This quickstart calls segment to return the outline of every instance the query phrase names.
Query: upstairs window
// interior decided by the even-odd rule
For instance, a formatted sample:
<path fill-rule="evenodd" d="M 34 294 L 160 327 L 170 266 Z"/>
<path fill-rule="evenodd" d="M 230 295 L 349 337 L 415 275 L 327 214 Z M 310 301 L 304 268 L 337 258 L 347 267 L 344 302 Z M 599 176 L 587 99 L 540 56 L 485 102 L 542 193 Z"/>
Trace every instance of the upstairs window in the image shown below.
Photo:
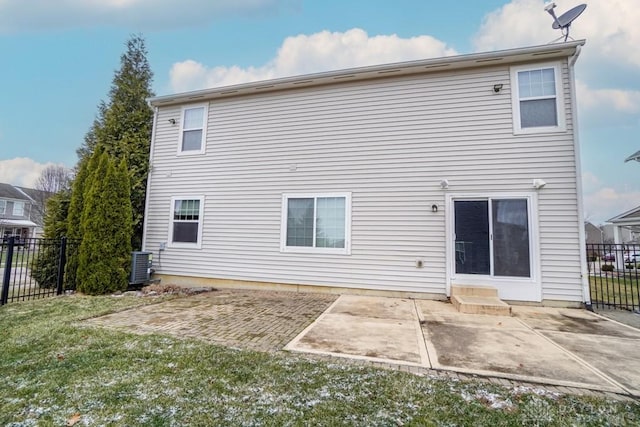
<path fill-rule="evenodd" d="M 283 195 L 282 240 L 281 249 L 286 252 L 314 252 L 346 254 L 350 254 L 350 214 L 351 208 L 350 194 Z"/>
<path fill-rule="evenodd" d="M 195 197 L 172 197 L 170 227 L 169 238 L 172 246 L 197 247 L 201 246 L 202 225 L 204 198 L 201 196 Z"/>
<path fill-rule="evenodd" d="M 208 110 L 207 105 L 194 106 L 184 107 L 182 111 L 181 130 L 179 146 L 179 154 L 199 154 L 204 153 L 205 149 L 206 129 L 206 122 L 208 114 Z"/>
<path fill-rule="evenodd" d="M 512 87 L 512 99 L 514 115 L 514 133 L 536 133 L 560 131 L 565 131 L 564 114 L 564 106 L 562 100 L 562 91 L 560 67 L 555 63 L 534 68 L 530 66 L 524 67 L 513 67 L 511 71 Z"/>
<path fill-rule="evenodd" d="M 4 200 L 0 200 L 0 215 L 4 215 L 6 210 L 6 201 Z"/>
<path fill-rule="evenodd" d="M 14 201 L 13 206 L 13 216 L 24 216 L 24 209 L 25 205 L 24 202 L 22 202 Z"/>

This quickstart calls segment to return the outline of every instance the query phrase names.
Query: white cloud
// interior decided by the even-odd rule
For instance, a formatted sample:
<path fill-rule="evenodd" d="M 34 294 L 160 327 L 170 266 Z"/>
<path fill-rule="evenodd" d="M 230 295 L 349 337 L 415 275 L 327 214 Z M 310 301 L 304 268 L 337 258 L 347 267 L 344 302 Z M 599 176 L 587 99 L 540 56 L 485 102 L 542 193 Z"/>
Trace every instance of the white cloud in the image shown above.
<path fill-rule="evenodd" d="M 45 164 L 39 163 L 29 158 L 22 157 L 6 160 L 0 160 L 0 182 L 20 186 L 33 188 L 43 169 L 54 164 L 52 163 L 47 163 Z"/>
<path fill-rule="evenodd" d="M 587 38 L 588 43 L 583 56 L 593 58 L 600 62 L 604 60 L 612 60 L 635 67 L 640 67 L 640 50 L 636 48 L 640 43 L 640 8 L 635 0 L 609 0 L 588 3 L 587 10 L 572 24 L 570 35 L 575 39 Z M 532 45 L 545 44 L 560 36 L 560 31 L 551 29 L 552 19 L 543 9 L 545 2 L 541 0 L 514 0 L 486 16 L 480 29 L 474 38 L 475 47 L 479 50 L 487 50 Z M 559 15 L 577 4 L 572 1 L 557 1 L 556 13 Z"/>
<path fill-rule="evenodd" d="M 640 205 L 640 191 L 628 190 L 619 190 L 609 187 L 603 187 L 596 191 L 586 194 L 584 198 L 584 209 L 586 218 L 595 224 L 599 224 L 611 218 Z"/>
<path fill-rule="evenodd" d="M 224 86 L 246 82 L 339 69 L 376 64 L 454 55 L 455 51 L 443 42 L 430 36 L 403 38 L 393 35 L 370 36 L 362 29 L 355 28 L 344 32 L 334 32 L 324 31 L 309 35 L 301 35 L 285 38 L 274 59 L 259 67 L 208 67 L 191 59 L 174 64 L 170 70 L 171 90 L 178 92 L 209 87 Z"/>
<path fill-rule="evenodd" d="M 581 122 L 586 126 L 583 127 L 606 126 L 634 125 L 640 123 L 640 91 L 631 89 L 623 88 L 595 89 L 590 87 L 581 80 L 576 81 L 577 96 Z"/>
<path fill-rule="evenodd" d="M 39 30 L 51 28 L 86 27 L 98 25 L 115 26 L 131 26 L 137 29 L 164 28 L 174 28 L 183 26 L 203 25 L 224 17 L 242 15 L 253 15 L 271 12 L 296 4 L 298 0 L 66 0 L 62 1 L 42 0 L 0 0 L 0 32 Z"/>

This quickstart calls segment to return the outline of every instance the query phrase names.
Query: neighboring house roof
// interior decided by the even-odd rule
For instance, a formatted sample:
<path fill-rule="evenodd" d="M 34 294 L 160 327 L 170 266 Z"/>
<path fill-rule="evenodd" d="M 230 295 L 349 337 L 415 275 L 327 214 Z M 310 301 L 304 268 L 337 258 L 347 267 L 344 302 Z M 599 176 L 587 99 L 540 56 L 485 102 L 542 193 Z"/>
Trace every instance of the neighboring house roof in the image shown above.
<path fill-rule="evenodd" d="M 2 225 L 4 226 L 23 227 L 37 227 L 38 225 L 32 221 L 26 220 L 7 219 L 3 219 L 2 221 Z"/>
<path fill-rule="evenodd" d="M 25 187 L 17 186 L 16 188 L 20 190 L 22 192 L 33 201 L 37 202 L 41 200 L 45 200 L 53 194 L 44 191 Z"/>
<path fill-rule="evenodd" d="M 31 201 L 33 200 L 30 197 L 18 188 L 11 185 L 10 184 L 0 183 L 0 199 L 11 199 Z"/>
<path fill-rule="evenodd" d="M 628 157 L 629 158 L 625 159 L 625 162 L 634 161 L 632 160 L 639 161 L 640 161 L 640 151 L 638 151 L 636 152 Z"/>
<path fill-rule="evenodd" d="M 634 232 L 640 232 L 640 205 L 639 207 L 634 208 L 619 215 L 608 220 L 608 222 L 614 225 L 619 227 L 628 229 Z"/>
<path fill-rule="evenodd" d="M 606 222 L 615 223 L 622 223 L 632 221 L 640 224 L 640 206 L 632 209 L 610 219 Z"/>
<path fill-rule="evenodd" d="M 552 44 L 482 53 L 478 53 L 413 61 L 362 67 L 304 75 L 202 90 L 170 95 L 160 96 L 149 98 L 148 102 L 153 106 L 172 105 L 189 102 L 195 102 L 282 90 L 331 84 L 345 81 L 349 82 L 379 78 L 385 76 L 393 76 L 446 71 L 458 69 L 479 67 L 484 66 L 548 60 L 558 58 L 565 58 L 579 52 L 580 47 L 585 44 L 584 39 L 572 42 Z"/>

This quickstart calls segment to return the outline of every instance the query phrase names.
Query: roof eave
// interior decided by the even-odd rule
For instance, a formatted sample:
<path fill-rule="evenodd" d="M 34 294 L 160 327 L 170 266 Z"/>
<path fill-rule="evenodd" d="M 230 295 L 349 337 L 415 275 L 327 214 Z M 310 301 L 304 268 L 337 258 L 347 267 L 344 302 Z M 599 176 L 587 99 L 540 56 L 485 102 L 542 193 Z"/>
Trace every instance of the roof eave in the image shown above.
<path fill-rule="evenodd" d="M 424 73 L 501 64 L 511 64 L 529 61 L 568 57 L 574 54 L 579 46 L 585 45 L 585 40 L 579 40 L 570 42 L 471 54 L 361 67 L 275 79 L 207 89 L 176 94 L 152 97 L 147 100 L 151 106 L 175 105 L 183 103 L 205 101 L 213 99 L 268 92 L 301 87 L 307 87 L 333 84 L 343 81 L 355 81 L 401 75 Z"/>
<path fill-rule="evenodd" d="M 606 221 L 609 222 L 621 222 L 627 219 L 626 217 L 632 214 L 634 214 L 640 212 L 640 206 L 638 206 L 612 218 Z M 629 218 L 630 221 L 634 218 Z"/>

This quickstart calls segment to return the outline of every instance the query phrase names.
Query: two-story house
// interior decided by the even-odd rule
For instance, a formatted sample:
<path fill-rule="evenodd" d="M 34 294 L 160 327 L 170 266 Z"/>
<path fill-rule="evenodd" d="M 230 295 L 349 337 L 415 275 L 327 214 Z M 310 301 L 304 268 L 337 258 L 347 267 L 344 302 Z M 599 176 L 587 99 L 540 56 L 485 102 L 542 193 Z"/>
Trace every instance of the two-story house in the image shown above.
<path fill-rule="evenodd" d="M 502 299 L 572 306 L 588 301 L 575 96 L 574 65 L 584 41 L 355 68 L 150 98 L 150 105 L 155 108 L 145 220 L 144 248 L 155 253 L 156 271 L 164 281 L 226 286 L 370 293 L 416 297 L 446 298 L 454 286 L 494 286 Z"/>
<path fill-rule="evenodd" d="M 15 236 L 21 239 L 36 237 L 41 233 L 42 225 L 41 210 L 34 195 L 38 190 L 14 186 L 9 184 L 0 183 L 0 237 L 5 238 L 11 236 Z"/>

